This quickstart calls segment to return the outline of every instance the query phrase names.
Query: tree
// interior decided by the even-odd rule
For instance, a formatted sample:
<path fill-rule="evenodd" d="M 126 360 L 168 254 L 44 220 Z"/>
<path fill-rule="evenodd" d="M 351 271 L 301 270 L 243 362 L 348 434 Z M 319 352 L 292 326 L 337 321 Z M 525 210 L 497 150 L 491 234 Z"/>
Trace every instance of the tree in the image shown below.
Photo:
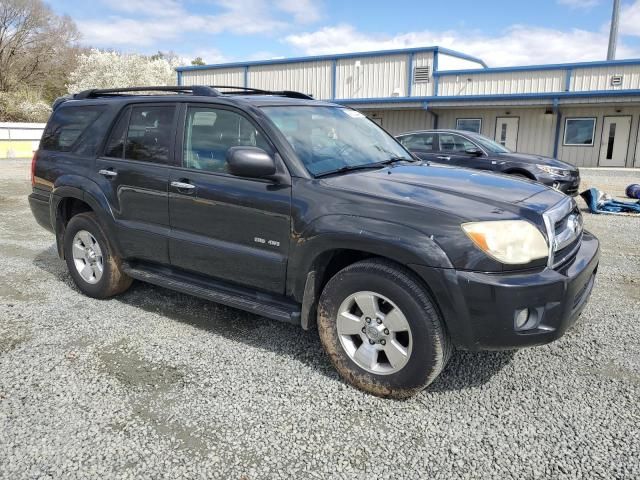
<path fill-rule="evenodd" d="M 163 57 L 154 56 L 150 57 L 136 54 L 124 54 L 113 51 L 103 51 L 94 49 L 89 52 L 79 55 L 77 66 L 69 77 L 68 92 L 73 93 L 92 88 L 118 88 L 134 86 L 144 86 L 175 85 L 176 79 L 175 67 L 181 63 L 176 56 L 171 62 Z"/>
<path fill-rule="evenodd" d="M 53 99 L 64 91 L 67 73 L 73 68 L 78 50 L 77 44 L 79 33 L 73 21 L 67 16 L 57 16 L 40 0 L 0 0 L 0 92 L 8 92 L 27 89 L 40 91 L 46 98 Z"/>
<path fill-rule="evenodd" d="M 202 66 L 206 64 L 202 58 L 203 57 L 197 57 L 191 61 L 191 65 L 196 66 Z"/>

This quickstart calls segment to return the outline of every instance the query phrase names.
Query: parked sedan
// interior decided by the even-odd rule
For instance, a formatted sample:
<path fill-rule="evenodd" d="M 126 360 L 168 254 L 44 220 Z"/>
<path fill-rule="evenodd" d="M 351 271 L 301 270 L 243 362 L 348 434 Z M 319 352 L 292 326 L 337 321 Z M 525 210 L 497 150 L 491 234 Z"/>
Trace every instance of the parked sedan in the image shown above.
<path fill-rule="evenodd" d="M 580 181 L 579 171 L 577 167 L 559 160 L 538 155 L 516 153 L 488 138 L 476 133 L 457 130 L 427 130 L 402 134 L 396 137 L 408 150 L 421 159 L 436 163 L 491 171 L 525 177 L 552 187 L 574 197 L 578 193 Z"/>

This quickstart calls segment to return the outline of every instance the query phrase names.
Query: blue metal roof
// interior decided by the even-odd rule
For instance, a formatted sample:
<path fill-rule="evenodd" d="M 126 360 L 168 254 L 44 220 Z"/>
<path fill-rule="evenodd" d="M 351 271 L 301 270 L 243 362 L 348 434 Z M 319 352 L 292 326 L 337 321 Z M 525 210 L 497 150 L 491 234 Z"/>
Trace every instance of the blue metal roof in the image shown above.
<path fill-rule="evenodd" d="M 325 61 L 331 61 L 343 59 L 368 57 L 388 55 L 396 55 L 432 52 L 441 54 L 469 61 L 480 64 L 484 68 L 488 68 L 486 64 L 482 59 L 453 50 L 437 46 L 411 48 L 387 50 L 325 55 L 276 59 L 241 62 L 237 62 L 196 66 L 183 66 L 175 68 L 177 72 L 200 70 L 206 70 L 228 68 L 239 68 L 255 66 L 286 64 L 306 62 Z"/>

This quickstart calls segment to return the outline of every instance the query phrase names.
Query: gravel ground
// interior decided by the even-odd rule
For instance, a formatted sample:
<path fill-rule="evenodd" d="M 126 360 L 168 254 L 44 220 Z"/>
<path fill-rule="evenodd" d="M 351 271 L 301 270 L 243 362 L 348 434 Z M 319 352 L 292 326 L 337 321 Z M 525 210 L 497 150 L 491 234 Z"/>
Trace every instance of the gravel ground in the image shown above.
<path fill-rule="evenodd" d="M 540 478 L 640 478 L 640 261 L 639 218 L 585 215 L 587 226 L 602 240 L 602 259 L 594 294 L 581 319 L 565 337 L 551 345 L 514 352 L 472 354 L 457 352 L 439 379 L 422 394 L 406 402 L 383 400 L 359 392 L 341 382 L 322 352 L 317 334 L 138 282 L 123 296 L 102 302 L 88 298 L 76 291 L 63 263 L 56 257 L 53 236 L 37 226 L 28 209 L 28 161 L 1 161 L 0 168 L 0 478 L 213 478 L 250 480 L 264 478 Z M 583 173 L 584 183 L 605 182 L 606 176 Z"/>

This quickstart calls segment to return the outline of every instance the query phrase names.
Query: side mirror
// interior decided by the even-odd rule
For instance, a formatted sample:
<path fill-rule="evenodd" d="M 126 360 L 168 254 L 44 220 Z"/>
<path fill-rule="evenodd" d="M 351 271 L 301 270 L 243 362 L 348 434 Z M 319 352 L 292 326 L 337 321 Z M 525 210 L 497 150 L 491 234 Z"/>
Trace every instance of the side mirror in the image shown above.
<path fill-rule="evenodd" d="M 483 155 L 483 151 L 476 147 L 466 148 L 465 153 L 466 153 L 470 155 L 479 156 Z"/>
<path fill-rule="evenodd" d="M 266 152 L 260 148 L 252 147 L 232 147 L 227 152 L 226 160 L 229 174 L 237 176 L 252 178 L 267 178 L 276 174 L 276 164 L 274 159 Z"/>

